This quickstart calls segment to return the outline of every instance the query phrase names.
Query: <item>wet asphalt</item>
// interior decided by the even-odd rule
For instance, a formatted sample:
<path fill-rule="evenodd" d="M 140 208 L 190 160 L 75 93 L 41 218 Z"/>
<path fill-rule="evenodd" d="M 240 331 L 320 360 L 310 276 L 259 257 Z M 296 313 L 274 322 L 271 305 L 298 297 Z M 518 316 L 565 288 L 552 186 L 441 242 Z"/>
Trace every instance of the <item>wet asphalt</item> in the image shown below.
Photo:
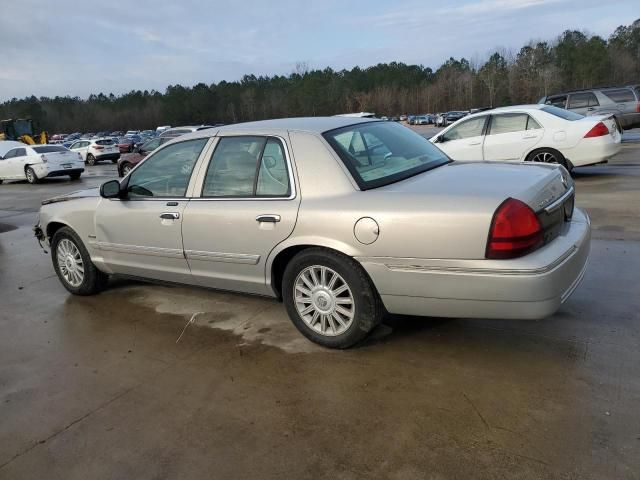
<path fill-rule="evenodd" d="M 91 167 L 79 183 L 56 178 L 34 187 L 22 182 L 0 184 L 0 479 L 51 479 L 294 478 L 335 479 L 368 478 L 401 479 L 640 479 L 640 144 L 632 141 L 607 165 L 576 169 L 577 205 L 589 211 L 593 224 L 592 256 L 584 282 L 553 317 L 538 322 L 392 317 L 366 343 L 348 351 L 330 351 L 312 345 L 298 334 L 277 301 L 186 287 L 173 287 L 118 280 L 96 297 L 71 297 L 56 279 L 49 257 L 39 248 L 31 233 L 42 198 L 99 184 L 117 174 L 112 164 Z M 177 339 L 195 313 L 195 319 Z"/>

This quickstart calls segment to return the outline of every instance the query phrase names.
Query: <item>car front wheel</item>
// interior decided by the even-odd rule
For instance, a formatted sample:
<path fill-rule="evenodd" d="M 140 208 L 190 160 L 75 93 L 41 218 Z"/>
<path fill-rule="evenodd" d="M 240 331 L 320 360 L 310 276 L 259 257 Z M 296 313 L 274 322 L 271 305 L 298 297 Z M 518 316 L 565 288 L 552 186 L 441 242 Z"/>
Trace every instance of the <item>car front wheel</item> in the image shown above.
<path fill-rule="evenodd" d="M 108 276 L 96 268 L 92 262 L 88 252 L 77 234 L 70 227 L 63 227 L 54 234 L 51 243 L 51 254 L 54 268 L 59 279 L 65 288 L 71 293 L 77 295 L 92 295 L 101 291 L 106 285 Z"/>
<path fill-rule="evenodd" d="M 290 261 L 285 270 L 282 286 L 283 299 L 290 318 L 298 330 L 310 340 L 325 347 L 342 349 L 350 347 L 362 340 L 381 322 L 384 310 L 377 293 L 367 274 L 355 260 L 330 250 L 319 248 L 312 248 L 301 252 Z"/>

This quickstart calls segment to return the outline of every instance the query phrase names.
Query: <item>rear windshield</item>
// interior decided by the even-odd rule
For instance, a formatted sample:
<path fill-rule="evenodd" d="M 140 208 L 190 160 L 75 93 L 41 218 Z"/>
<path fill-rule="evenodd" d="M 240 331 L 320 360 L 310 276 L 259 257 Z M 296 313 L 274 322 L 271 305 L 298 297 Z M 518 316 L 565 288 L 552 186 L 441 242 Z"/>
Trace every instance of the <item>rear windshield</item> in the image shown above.
<path fill-rule="evenodd" d="M 566 120 L 573 121 L 582 119 L 584 116 L 577 113 L 573 112 L 560 108 L 550 105 L 548 105 L 541 108 L 540 110 L 558 117 L 562 118 Z"/>
<path fill-rule="evenodd" d="M 45 145 L 43 146 L 34 146 L 32 147 L 35 152 L 40 154 L 58 152 L 63 152 L 68 151 L 68 149 L 62 146 L 52 145 Z"/>
<path fill-rule="evenodd" d="M 112 145 L 115 143 L 110 139 L 106 139 L 102 140 L 98 140 L 94 142 L 98 145 Z"/>
<path fill-rule="evenodd" d="M 375 188 L 402 180 L 450 162 L 449 158 L 440 150 L 423 137 L 404 126 L 391 122 L 372 122 L 358 124 L 325 132 L 323 136 L 337 153 L 353 176 L 361 189 Z"/>

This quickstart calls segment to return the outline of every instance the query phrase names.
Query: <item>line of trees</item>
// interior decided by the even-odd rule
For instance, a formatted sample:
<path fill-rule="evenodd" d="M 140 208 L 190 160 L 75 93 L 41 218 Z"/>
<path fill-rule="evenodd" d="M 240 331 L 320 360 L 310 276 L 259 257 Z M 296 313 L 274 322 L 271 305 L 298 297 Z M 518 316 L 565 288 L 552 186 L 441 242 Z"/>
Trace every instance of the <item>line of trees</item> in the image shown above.
<path fill-rule="evenodd" d="M 164 92 L 135 90 L 119 96 L 99 94 L 83 99 L 76 97 L 31 97 L 6 101 L 0 105 L 0 118 L 32 118 L 38 126 L 51 132 L 145 128 L 168 124 L 172 125 L 220 122 L 228 123 L 278 117 L 331 115 L 345 112 L 370 111 L 388 115 L 413 112 L 434 112 L 535 102 L 541 97 L 556 91 L 604 85 L 616 85 L 640 82 L 640 18 L 628 26 L 620 26 L 607 39 L 568 29 L 553 42 L 533 41 L 516 52 L 498 48 L 484 61 L 450 58 L 435 71 L 428 67 L 393 62 L 364 68 L 356 67 L 350 70 L 311 69 L 304 63 L 297 64 L 293 73 L 287 76 L 262 76 L 246 75 L 239 81 L 209 84 L 199 83 L 191 88 L 172 84 Z"/>

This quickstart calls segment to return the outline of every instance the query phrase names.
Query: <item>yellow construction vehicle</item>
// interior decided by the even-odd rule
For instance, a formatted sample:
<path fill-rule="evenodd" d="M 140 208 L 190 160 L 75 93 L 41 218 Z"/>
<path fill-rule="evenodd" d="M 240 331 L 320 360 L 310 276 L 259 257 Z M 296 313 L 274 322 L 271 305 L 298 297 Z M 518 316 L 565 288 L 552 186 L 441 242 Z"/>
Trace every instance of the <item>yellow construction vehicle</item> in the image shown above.
<path fill-rule="evenodd" d="M 0 121 L 0 140 L 10 140 L 19 141 L 29 145 L 40 144 L 48 144 L 48 134 L 45 130 L 38 134 L 34 134 L 33 120 L 29 119 L 9 119 Z"/>

